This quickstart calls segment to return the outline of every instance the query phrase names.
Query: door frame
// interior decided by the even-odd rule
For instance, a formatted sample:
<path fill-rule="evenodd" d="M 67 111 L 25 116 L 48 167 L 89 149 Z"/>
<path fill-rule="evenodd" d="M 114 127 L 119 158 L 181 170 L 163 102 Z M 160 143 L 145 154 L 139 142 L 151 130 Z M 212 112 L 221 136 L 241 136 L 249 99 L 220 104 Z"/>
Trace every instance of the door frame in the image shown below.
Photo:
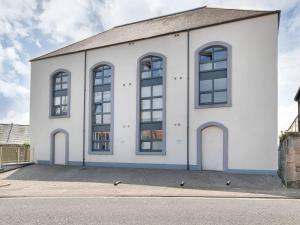
<path fill-rule="evenodd" d="M 59 128 L 51 132 L 50 139 L 50 165 L 55 165 L 55 135 L 59 133 L 63 133 L 65 136 L 65 165 L 68 165 L 69 163 L 69 135 L 67 131 L 63 129 Z"/>
<path fill-rule="evenodd" d="M 210 127 L 217 127 L 221 129 L 223 133 L 223 171 L 227 171 L 228 169 L 228 129 L 222 124 L 218 122 L 211 121 L 203 124 L 197 128 L 197 164 L 200 170 L 203 170 L 202 165 L 202 150 L 203 152 L 202 145 L 202 141 L 203 143 L 202 136 L 202 131 L 207 128 Z"/>

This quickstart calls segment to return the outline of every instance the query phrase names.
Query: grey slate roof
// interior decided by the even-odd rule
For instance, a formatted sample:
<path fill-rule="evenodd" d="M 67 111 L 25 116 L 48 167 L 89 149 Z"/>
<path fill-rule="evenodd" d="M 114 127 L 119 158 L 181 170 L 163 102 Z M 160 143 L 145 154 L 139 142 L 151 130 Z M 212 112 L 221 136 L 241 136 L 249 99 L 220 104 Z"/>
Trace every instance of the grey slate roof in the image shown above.
<path fill-rule="evenodd" d="M 20 144 L 18 145 L 26 144 L 30 144 L 30 134 L 29 125 L 25 125 L 9 124 L 0 124 L 0 145 L 3 144 Z"/>
<path fill-rule="evenodd" d="M 30 60 L 33 61 L 51 57 L 80 52 L 85 50 L 98 48 L 145 39 L 174 33 L 189 30 L 197 29 L 215 25 L 237 21 L 271 14 L 280 13 L 280 11 L 266 11 L 244 10 L 231 9 L 213 8 L 203 7 L 158 17 L 118 26 L 83 40 Z"/>

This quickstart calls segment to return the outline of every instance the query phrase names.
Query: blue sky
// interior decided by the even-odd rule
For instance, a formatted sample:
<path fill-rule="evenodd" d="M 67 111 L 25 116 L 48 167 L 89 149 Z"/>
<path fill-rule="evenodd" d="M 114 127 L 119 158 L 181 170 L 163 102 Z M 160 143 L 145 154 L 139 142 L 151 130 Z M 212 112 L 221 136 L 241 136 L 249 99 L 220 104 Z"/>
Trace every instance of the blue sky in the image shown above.
<path fill-rule="evenodd" d="M 117 25 L 161 15 L 189 9 L 205 5 L 214 7 L 271 10 L 278 9 L 282 10 L 279 39 L 279 59 L 278 63 L 279 81 L 279 92 L 278 96 L 279 104 L 279 130 L 285 130 L 295 117 L 297 113 L 297 107 L 293 98 L 300 84 L 300 0 L 191 0 L 75 0 L 0 0 L 0 123 L 13 123 L 29 124 L 30 74 L 30 66 L 29 59 L 39 55 L 87 37 Z"/>

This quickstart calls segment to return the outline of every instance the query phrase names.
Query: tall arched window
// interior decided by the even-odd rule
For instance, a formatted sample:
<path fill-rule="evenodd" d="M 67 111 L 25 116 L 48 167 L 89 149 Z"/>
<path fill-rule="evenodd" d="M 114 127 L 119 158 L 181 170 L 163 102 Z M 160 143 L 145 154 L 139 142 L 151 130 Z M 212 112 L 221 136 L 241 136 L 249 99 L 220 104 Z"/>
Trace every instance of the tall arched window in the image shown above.
<path fill-rule="evenodd" d="M 164 58 L 156 55 L 148 55 L 139 61 L 139 72 L 140 70 L 139 79 L 139 95 L 139 132 L 138 153 L 151 154 L 164 153 L 164 118 L 164 87 L 165 65 Z"/>
<path fill-rule="evenodd" d="M 198 62 L 197 67 L 198 74 L 195 76 L 198 76 L 196 80 L 198 87 L 197 92 L 198 92 L 196 97 L 197 101 L 196 106 L 219 106 L 223 105 L 224 106 L 230 104 L 230 71 L 230 46 L 218 44 L 207 46 L 199 50 L 197 54 Z"/>
<path fill-rule="evenodd" d="M 59 71 L 61 72 L 56 72 L 51 76 L 52 82 L 51 80 L 52 86 L 52 97 L 51 116 L 54 117 L 62 117 L 69 116 L 70 106 L 70 99 L 69 101 L 70 95 L 69 97 L 70 89 L 70 73 L 66 71 Z"/>
<path fill-rule="evenodd" d="M 111 117 L 111 107 L 112 93 L 111 95 L 112 67 L 109 65 L 104 64 L 96 67 L 93 71 L 93 83 L 92 87 L 93 91 L 92 110 L 92 152 L 111 152 L 112 147 L 111 138 L 111 122 L 112 118 Z"/>

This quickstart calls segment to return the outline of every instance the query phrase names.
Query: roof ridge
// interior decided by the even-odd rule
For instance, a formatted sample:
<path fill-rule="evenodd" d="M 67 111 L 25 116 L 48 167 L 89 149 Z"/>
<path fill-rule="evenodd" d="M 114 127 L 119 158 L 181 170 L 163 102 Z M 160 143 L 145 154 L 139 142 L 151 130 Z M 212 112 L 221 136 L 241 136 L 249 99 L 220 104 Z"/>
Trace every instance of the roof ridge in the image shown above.
<path fill-rule="evenodd" d="M 133 22 L 128 23 L 119 25 L 112 28 L 116 28 L 125 26 L 138 23 L 148 21 L 157 19 L 171 16 L 184 13 L 198 10 L 205 8 L 207 8 L 206 4 L 205 6 L 203 6 L 187 10 L 175 12 L 176 13 L 172 13 L 159 16 L 153 17 L 146 19 L 140 20 Z"/>
<path fill-rule="evenodd" d="M 0 125 L 9 125 L 13 124 L 13 126 L 31 126 L 29 124 L 25 125 L 27 124 L 21 124 L 7 123 L 0 123 Z"/>
<path fill-rule="evenodd" d="M 279 10 L 260 10 L 250 9 L 246 9 L 230 8 L 225 8 L 213 7 L 209 7 L 209 6 L 206 8 L 211 9 L 216 9 L 229 10 L 242 11 L 246 11 L 261 12 L 272 12 L 281 11 Z"/>

